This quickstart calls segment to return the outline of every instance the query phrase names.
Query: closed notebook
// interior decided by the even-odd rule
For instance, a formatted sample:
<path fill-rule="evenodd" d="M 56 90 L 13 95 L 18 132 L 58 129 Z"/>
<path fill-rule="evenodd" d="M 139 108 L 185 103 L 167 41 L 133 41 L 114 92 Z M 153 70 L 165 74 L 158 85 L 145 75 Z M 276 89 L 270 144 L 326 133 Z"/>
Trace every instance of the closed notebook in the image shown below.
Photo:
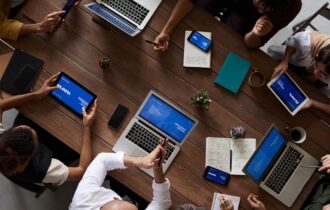
<path fill-rule="evenodd" d="M 224 88 L 234 93 L 237 93 L 247 74 L 250 68 L 251 64 L 249 61 L 243 58 L 232 52 L 229 52 L 227 57 L 218 74 L 214 82 Z"/>
<path fill-rule="evenodd" d="M 20 50 L 15 50 L 8 65 L 2 78 L 1 77 L 0 86 L 1 90 L 14 95 L 27 93 L 30 92 L 43 67 L 44 62 L 41 60 L 27 53 Z"/>

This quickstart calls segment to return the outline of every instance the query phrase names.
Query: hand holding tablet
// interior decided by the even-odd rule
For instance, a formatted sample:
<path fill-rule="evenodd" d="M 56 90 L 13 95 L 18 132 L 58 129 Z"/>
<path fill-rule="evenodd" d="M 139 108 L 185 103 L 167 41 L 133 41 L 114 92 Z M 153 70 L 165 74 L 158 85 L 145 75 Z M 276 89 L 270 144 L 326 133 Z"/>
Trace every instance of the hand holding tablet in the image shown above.
<path fill-rule="evenodd" d="M 58 76 L 56 81 L 55 83 L 58 87 L 57 89 L 52 91 L 50 94 L 50 96 L 75 113 L 76 114 L 81 117 L 83 116 L 82 108 L 86 108 L 85 109 L 87 113 L 88 111 L 93 104 L 96 98 L 96 95 L 80 84 L 63 72 L 61 72 Z"/>

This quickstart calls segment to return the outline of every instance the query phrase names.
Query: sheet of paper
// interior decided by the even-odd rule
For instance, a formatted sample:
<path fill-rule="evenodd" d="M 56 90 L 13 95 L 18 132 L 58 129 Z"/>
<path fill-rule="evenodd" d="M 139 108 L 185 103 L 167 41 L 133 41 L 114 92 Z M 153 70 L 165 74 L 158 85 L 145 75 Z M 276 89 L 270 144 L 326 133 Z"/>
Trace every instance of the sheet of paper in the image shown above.
<path fill-rule="evenodd" d="M 240 139 L 232 140 L 232 146 L 231 144 L 232 154 L 232 167 L 231 174 L 234 175 L 245 175 L 242 171 L 246 163 L 252 155 L 256 148 L 256 139 L 250 138 L 246 138 L 244 139 Z"/>
<path fill-rule="evenodd" d="M 220 204 L 220 200 L 219 199 L 221 194 L 219 193 L 214 193 L 214 195 L 212 205 L 212 209 L 210 210 L 221 210 Z M 240 201 L 240 197 L 235 196 L 227 195 L 228 198 L 230 198 L 233 204 L 234 210 L 238 210 L 239 205 Z"/>
<path fill-rule="evenodd" d="M 205 162 L 206 166 L 211 166 L 218 169 L 222 170 L 228 173 L 230 173 L 230 156 L 231 138 L 221 138 L 207 137 L 206 140 L 206 158 Z"/>
<path fill-rule="evenodd" d="M 208 53 L 204 52 L 189 42 L 188 41 L 187 39 L 191 33 L 191 31 L 185 31 L 185 42 L 184 47 L 183 66 L 186 67 L 192 67 L 207 68 L 211 68 L 211 49 Z M 198 32 L 201 33 L 201 34 L 210 39 L 211 39 L 211 32 Z"/>

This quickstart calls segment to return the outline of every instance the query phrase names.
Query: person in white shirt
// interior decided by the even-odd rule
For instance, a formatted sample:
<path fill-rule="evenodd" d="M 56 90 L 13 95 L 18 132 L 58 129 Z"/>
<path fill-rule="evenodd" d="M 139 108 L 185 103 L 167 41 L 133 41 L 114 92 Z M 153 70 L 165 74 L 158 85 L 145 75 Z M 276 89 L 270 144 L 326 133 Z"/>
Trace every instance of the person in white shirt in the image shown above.
<path fill-rule="evenodd" d="M 169 188 L 170 188 L 170 183 L 168 179 L 164 177 L 162 166 L 157 165 L 159 161 L 163 162 L 165 155 L 167 146 L 167 142 L 165 142 L 165 146 L 158 145 L 153 152 L 143 157 L 134 157 L 126 155 L 122 152 L 114 153 L 100 153 L 92 162 L 87 169 L 75 192 L 69 210 L 76 210 L 137 210 L 138 208 L 134 205 L 126 201 L 123 201 L 121 197 L 115 192 L 113 190 L 102 187 L 102 183 L 103 183 L 108 171 L 130 167 L 153 168 L 154 174 L 154 180 L 152 184 L 153 192 L 153 201 L 148 205 L 147 210 L 166 210 L 170 208 L 172 203 L 171 200 Z"/>

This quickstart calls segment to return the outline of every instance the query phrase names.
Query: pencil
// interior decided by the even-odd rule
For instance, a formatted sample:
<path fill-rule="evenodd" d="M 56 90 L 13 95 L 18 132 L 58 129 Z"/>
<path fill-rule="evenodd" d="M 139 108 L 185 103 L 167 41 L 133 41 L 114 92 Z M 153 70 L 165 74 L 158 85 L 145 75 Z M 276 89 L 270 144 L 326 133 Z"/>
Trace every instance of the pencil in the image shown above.
<path fill-rule="evenodd" d="M 149 40 L 145 40 L 145 42 L 146 42 L 153 45 L 158 45 L 158 43 L 153 42 Z"/>

